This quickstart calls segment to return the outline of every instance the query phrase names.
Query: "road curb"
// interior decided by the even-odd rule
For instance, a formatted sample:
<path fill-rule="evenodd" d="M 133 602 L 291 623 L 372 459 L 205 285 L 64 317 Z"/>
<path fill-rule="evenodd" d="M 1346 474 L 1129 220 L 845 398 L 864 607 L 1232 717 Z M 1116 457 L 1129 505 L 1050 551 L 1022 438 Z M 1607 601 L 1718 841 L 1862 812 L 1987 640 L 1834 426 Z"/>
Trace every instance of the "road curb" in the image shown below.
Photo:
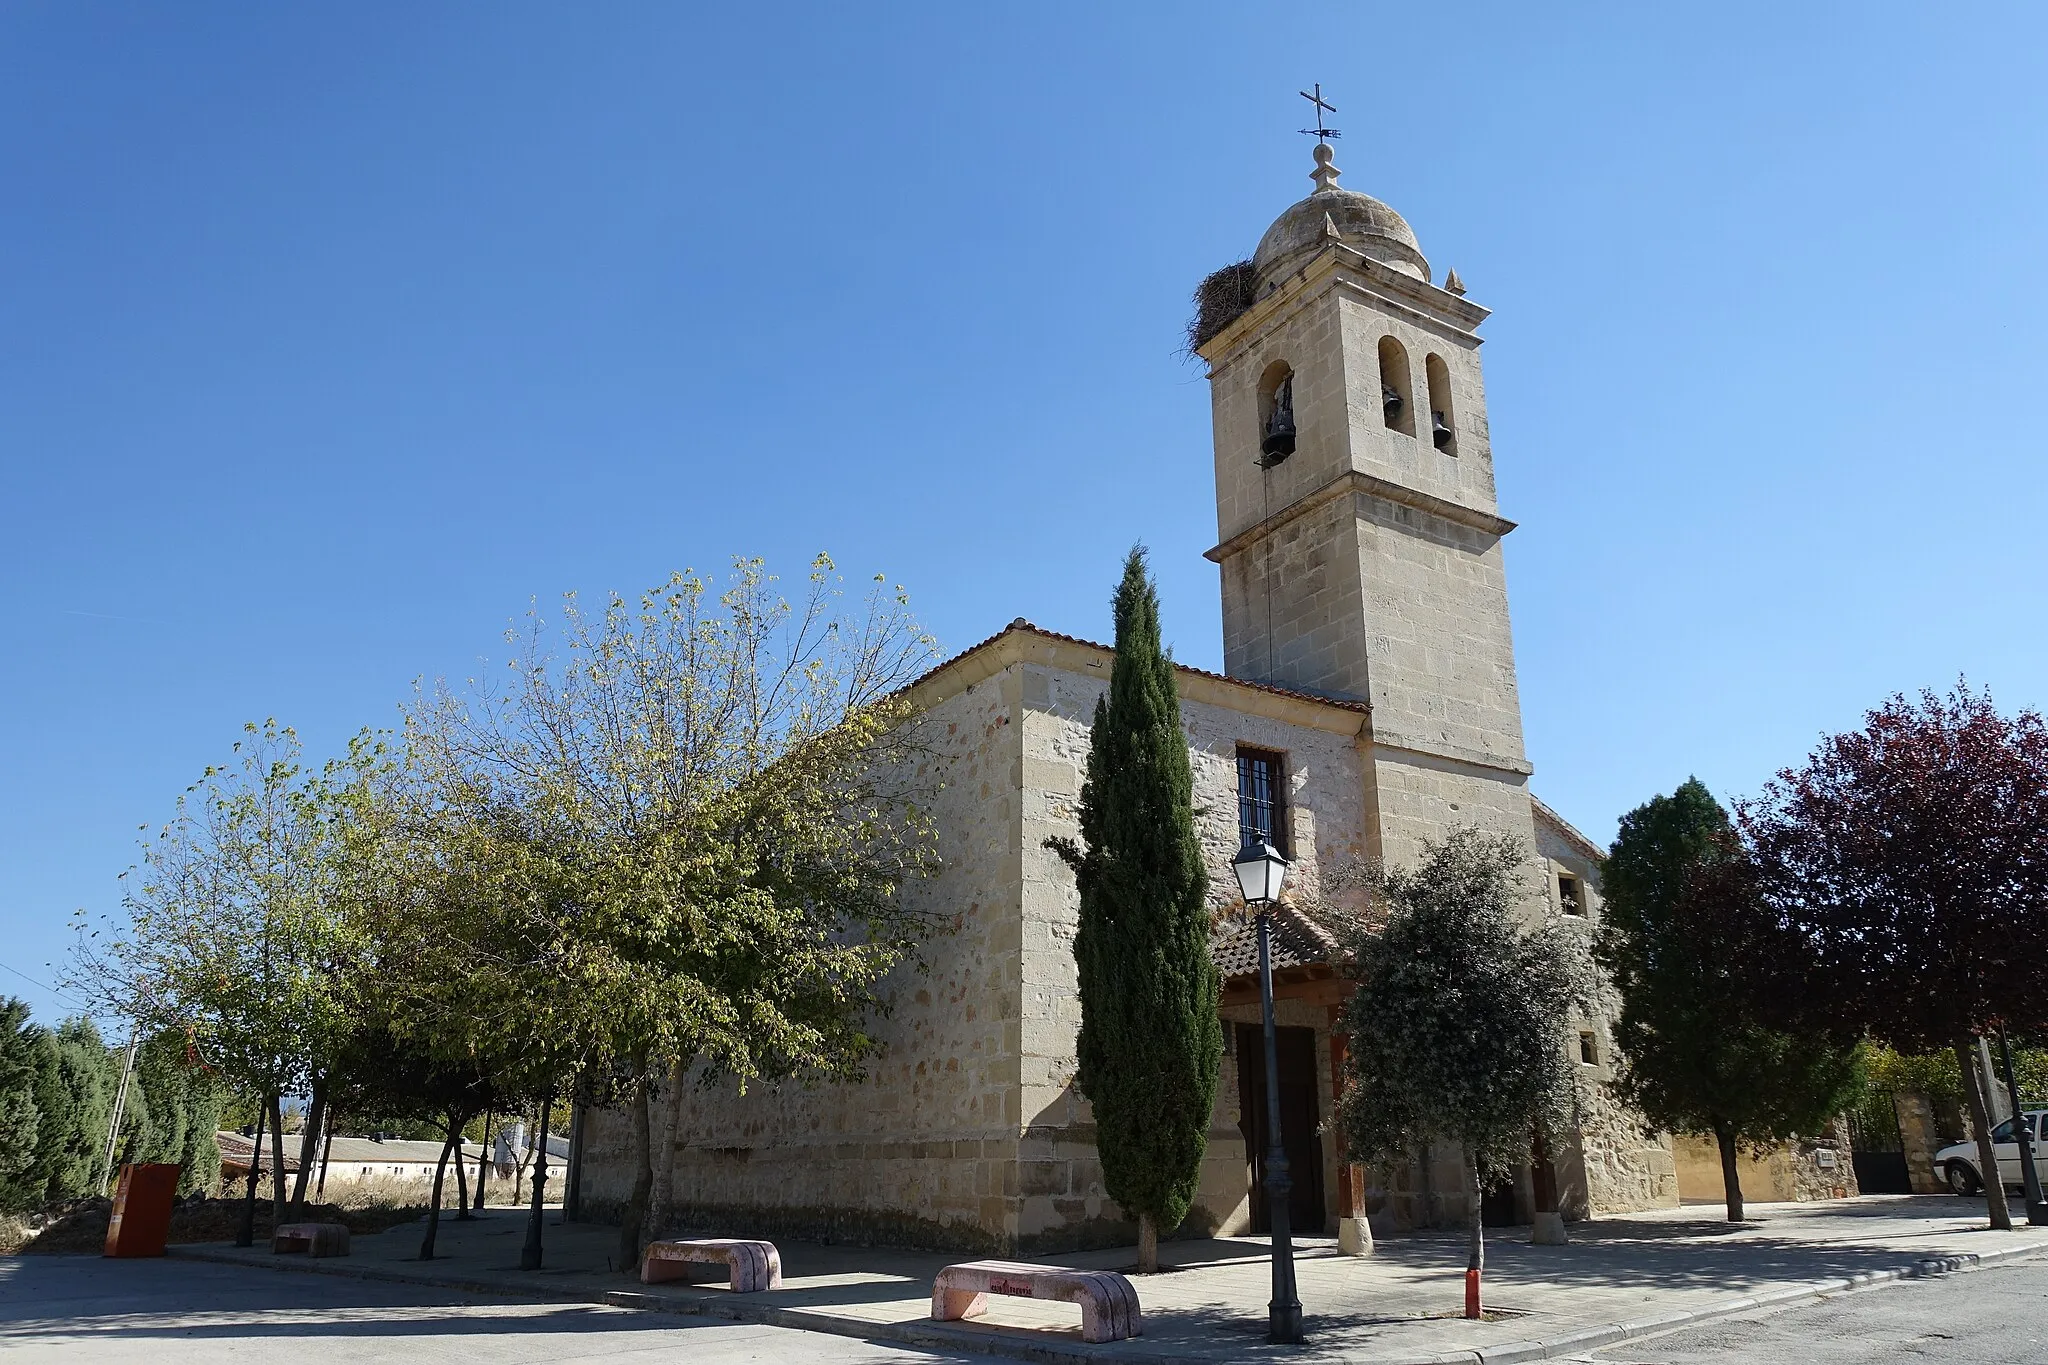
<path fill-rule="evenodd" d="M 642 1290 L 595 1290 L 582 1287 L 492 1283 L 453 1273 L 416 1272 L 295 1257 L 268 1261 L 204 1245 L 168 1247 L 168 1255 L 192 1260 L 454 1290 L 503 1298 L 540 1297 L 846 1336 L 872 1342 L 948 1349 L 1052 1365 L 1097 1365 L 1112 1361 L 1136 1365 L 1182 1365 L 1190 1356 L 1147 1349 L 1143 1339 L 1099 1346 L 1027 1336 L 1017 1329 L 926 1321 L 879 1322 L 813 1309 L 778 1306 L 737 1297 L 685 1297 Z M 1258 1353 L 1300 1365 L 1507 1365 L 1558 1358 L 1748 1312 L 1917 1280 L 1962 1273 L 2048 1251 L 2048 1238 L 1992 1251 L 1922 1257 L 1900 1266 L 1760 1293 L 1702 1308 L 1574 1330 L 1560 1335 L 1420 1356 L 1327 1354 L 1313 1349 L 1285 1353 L 1257 1347 Z"/>

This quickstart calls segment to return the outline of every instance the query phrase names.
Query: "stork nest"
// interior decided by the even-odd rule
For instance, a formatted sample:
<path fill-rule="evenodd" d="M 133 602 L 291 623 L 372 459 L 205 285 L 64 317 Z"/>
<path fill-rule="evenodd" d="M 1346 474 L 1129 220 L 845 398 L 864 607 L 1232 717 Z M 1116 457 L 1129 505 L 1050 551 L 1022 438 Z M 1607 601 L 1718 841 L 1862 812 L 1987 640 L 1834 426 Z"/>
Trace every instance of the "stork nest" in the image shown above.
<path fill-rule="evenodd" d="M 1251 260 L 1241 260 L 1215 271 L 1202 280 L 1193 295 L 1195 310 L 1187 329 L 1188 348 L 1192 352 L 1226 328 L 1256 302 L 1257 272 Z"/>

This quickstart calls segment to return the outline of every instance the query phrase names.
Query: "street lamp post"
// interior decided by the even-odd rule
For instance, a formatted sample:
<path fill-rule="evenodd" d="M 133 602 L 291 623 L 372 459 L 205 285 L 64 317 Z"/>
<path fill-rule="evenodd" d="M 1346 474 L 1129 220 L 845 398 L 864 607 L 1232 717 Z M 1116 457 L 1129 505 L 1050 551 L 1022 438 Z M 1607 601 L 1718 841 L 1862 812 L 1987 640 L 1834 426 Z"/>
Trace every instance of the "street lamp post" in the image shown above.
<path fill-rule="evenodd" d="M 1267 842 L 1246 845 L 1232 863 L 1245 903 L 1256 911 L 1256 918 L 1264 1049 L 1268 1138 L 1264 1182 L 1271 1229 L 1272 1295 L 1269 1305 L 1269 1343 L 1298 1344 L 1303 1341 L 1302 1316 L 1292 1258 L 1289 1201 L 1292 1184 L 1281 1134 L 1274 999 L 1271 964 L 1271 908 L 1279 896 L 1290 862 Z"/>
<path fill-rule="evenodd" d="M 2022 1106 L 2010 1049 L 2007 1027 L 2000 1025 L 2000 1052 L 2003 1072 L 2012 1107 L 2012 1123 L 2019 1153 L 2029 1223 L 2033 1225 L 2048 1225 L 2048 1204 L 2044 1199 L 2028 1117 Z"/>

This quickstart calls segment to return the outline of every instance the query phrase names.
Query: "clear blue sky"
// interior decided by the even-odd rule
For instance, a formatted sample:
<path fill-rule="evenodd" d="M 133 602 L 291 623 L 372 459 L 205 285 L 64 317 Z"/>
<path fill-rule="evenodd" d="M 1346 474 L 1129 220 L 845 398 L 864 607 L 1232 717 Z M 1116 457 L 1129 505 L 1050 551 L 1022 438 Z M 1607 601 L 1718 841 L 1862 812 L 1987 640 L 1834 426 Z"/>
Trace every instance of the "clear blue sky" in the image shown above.
<path fill-rule="evenodd" d="M 1018 617 L 1099 639 L 1122 551 L 1150 544 L 1178 657 L 1215 668 L 1220 652 L 1207 398 L 1199 369 L 1176 356 L 1190 289 L 1309 188 L 1302 87 L 1319 79 L 1338 105 L 1346 183 L 1388 199 L 1494 314 L 1485 354 L 1517 643 L 1535 790 L 1599 838 L 1622 810 L 1696 772 L 1721 794 L 1745 793 L 1888 692 L 1971 677 L 2009 706 L 2047 704 L 2043 456 L 2044 18 L 2039 6 L 1366 4 L 164 5 L 18 1 L 0 8 L 0 565 L 15 624 L 0 679 L 0 963 L 48 982 L 74 907 L 112 908 L 136 838 L 250 719 L 279 715 L 325 752 L 362 724 L 390 724 L 413 677 L 468 672 L 532 595 L 627 589 L 757 552 L 794 575 L 816 549 L 905 582 L 948 650 Z M 62 1005 L 1 971 L 48 1018 Z"/>

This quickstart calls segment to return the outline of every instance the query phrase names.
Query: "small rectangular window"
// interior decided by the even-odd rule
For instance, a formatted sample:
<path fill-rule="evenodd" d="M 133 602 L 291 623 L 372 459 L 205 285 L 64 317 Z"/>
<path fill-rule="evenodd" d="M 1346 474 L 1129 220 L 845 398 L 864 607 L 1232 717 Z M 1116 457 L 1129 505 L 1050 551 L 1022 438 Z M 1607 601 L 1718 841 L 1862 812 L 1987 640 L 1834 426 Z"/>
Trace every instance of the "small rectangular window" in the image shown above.
<path fill-rule="evenodd" d="M 1583 916 L 1585 912 L 1578 879 L 1569 875 L 1559 875 L 1558 880 L 1559 901 L 1563 912 L 1568 915 Z"/>
<path fill-rule="evenodd" d="M 1290 854 L 1286 833 L 1284 757 L 1277 753 L 1240 747 L 1237 752 L 1240 840 L 1241 847 L 1265 841 L 1285 856 Z"/>
<path fill-rule="evenodd" d="M 1583 1031 L 1579 1034 L 1581 1059 L 1583 1063 L 1590 1065 L 1598 1065 L 1598 1049 L 1595 1034 L 1589 1031 Z"/>

